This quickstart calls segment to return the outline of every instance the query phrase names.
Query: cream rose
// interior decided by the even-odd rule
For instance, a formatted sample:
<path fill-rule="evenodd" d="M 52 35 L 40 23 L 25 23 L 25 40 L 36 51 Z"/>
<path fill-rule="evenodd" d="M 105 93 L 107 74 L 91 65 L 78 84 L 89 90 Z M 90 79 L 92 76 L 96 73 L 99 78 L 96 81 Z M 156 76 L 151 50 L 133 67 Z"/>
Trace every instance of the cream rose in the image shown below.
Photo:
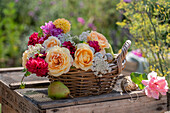
<path fill-rule="evenodd" d="M 25 69 L 26 68 L 26 64 L 28 60 L 28 54 L 30 53 L 29 50 L 26 50 L 23 54 L 22 61 L 22 65 Z"/>
<path fill-rule="evenodd" d="M 71 54 L 70 56 L 70 51 L 66 48 L 62 48 L 58 46 L 55 46 L 51 48 L 47 51 L 46 59 L 45 60 L 48 64 L 49 75 L 54 76 L 56 77 L 62 75 L 60 74 L 66 73 L 68 72 L 72 64 L 73 60 Z"/>
<path fill-rule="evenodd" d="M 95 31 L 90 31 L 92 32 L 88 35 L 87 40 L 88 41 L 94 41 L 92 40 L 98 41 L 100 46 L 102 49 L 107 48 L 109 48 L 109 44 L 107 39 L 105 38 L 106 37 L 101 34 Z"/>
<path fill-rule="evenodd" d="M 81 69 L 86 71 L 91 68 L 93 61 L 93 51 L 91 50 L 89 45 L 82 43 L 77 45 L 77 49 L 74 55 L 75 57 L 73 65 L 77 68 L 81 68 Z"/>
<path fill-rule="evenodd" d="M 48 37 L 48 39 L 44 41 L 43 45 L 46 49 L 50 49 L 48 48 L 56 46 L 61 46 L 61 42 L 60 41 L 57 37 L 53 36 L 49 36 L 51 37 Z"/>

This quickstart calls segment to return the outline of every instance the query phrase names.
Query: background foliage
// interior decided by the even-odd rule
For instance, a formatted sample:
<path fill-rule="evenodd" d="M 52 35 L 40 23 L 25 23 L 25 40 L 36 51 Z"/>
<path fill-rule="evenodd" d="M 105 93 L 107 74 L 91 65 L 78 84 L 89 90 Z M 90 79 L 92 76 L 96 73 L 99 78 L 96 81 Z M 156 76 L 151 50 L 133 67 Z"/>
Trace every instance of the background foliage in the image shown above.
<path fill-rule="evenodd" d="M 116 6 L 119 0 L 0 0 L 0 67 L 17 66 L 21 66 L 21 59 L 22 53 L 26 48 L 27 42 L 29 37 L 34 31 L 38 31 L 39 27 L 45 23 L 51 20 L 53 21 L 58 18 L 65 18 L 69 20 L 72 24 L 71 33 L 74 35 L 78 35 L 85 30 L 91 30 L 91 28 L 87 25 L 92 24 L 96 27 L 98 32 L 100 32 L 106 36 L 113 47 L 114 52 L 117 52 L 125 41 L 126 39 L 124 34 L 128 31 L 118 27 L 115 23 L 123 18 L 121 14 L 116 10 Z M 77 22 L 78 17 L 84 18 L 85 24 L 83 25 Z"/>
<path fill-rule="evenodd" d="M 158 73 L 158 76 L 166 76 L 166 78 L 170 86 L 170 73 L 169 69 L 170 65 L 169 63 L 170 41 L 170 25 L 169 27 L 170 19 L 170 9 L 169 11 L 170 4 L 169 0 L 139 0 L 141 1 L 135 0 L 131 0 L 131 2 L 130 3 L 126 3 L 121 0 L 119 4 L 117 5 L 117 9 L 124 13 L 125 18 L 122 22 L 118 22 L 117 24 L 122 27 L 128 28 L 131 34 L 133 35 L 135 44 L 135 48 L 139 48 L 141 49 L 144 56 L 145 57 L 146 57 L 148 62 L 150 66 L 146 72 L 154 71 Z"/>

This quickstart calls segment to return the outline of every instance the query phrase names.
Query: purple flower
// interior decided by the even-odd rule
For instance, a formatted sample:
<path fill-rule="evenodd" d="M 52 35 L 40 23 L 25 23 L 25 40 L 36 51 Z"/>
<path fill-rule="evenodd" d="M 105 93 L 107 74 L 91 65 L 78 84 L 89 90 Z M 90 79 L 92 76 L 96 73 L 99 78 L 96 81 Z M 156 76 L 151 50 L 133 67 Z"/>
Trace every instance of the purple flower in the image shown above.
<path fill-rule="evenodd" d="M 16 4 L 19 0 L 15 0 Z"/>
<path fill-rule="evenodd" d="M 58 28 L 56 28 L 52 21 L 47 22 L 49 23 L 45 23 L 45 26 L 41 26 L 40 28 L 44 31 L 44 34 L 58 37 L 58 35 L 59 35 L 64 31 L 62 29 Z"/>
<path fill-rule="evenodd" d="M 89 23 L 88 26 L 90 28 L 91 28 L 95 25 L 93 23 Z"/>
<path fill-rule="evenodd" d="M 41 5 L 42 3 L 42 1 L 41 0 L 37 2 L 39 3 L 37 4 Z"/>
<path fill-rule="evenodd" d="M 33 17 L 34 16 L 34 12 L 30 11 L 28 13 L 29 16 Z"/>
<path fill-rule="evenodd" d="M 55 1 L 51 1 L 50 3 L 51 5 L 55 5 L 57 3 Z"/>
<path fill-rule="evenodd" d="M 85 24 L 85 20 L 81 17 L 79 17 L 78 16 L 77 21 L 83 25 Z"/>
<path fill-rule="evenodd" d="M 124 2 L 129 3 L 132 1 L 130 0 L 124 0 Z"/>
<path fill-rule="evenodd" d="M 90 28 L 94 31 L 98 30 L 97 29 L 96 27 L 93 23 L 89 23 L 88 26 Z"/>

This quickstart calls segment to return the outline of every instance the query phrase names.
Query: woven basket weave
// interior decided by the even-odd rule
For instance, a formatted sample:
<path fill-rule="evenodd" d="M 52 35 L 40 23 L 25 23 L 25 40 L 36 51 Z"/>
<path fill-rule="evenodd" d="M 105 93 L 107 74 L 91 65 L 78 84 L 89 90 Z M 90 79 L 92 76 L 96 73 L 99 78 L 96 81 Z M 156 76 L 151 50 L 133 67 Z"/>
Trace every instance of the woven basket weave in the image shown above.
<path fill-rule="evenodd" d="M 108 73 L 100 77 L 95 76 L 92 71 L 85 71 L 78 69 L 70 69 L 70 71 L 66 74 L 64 74 L 58 77 L 48 76 L 49 80 L 52 81 L 60 80 L 62 82 L 69 88 L 73 97 L 78 97 L 94 95 L 99 95 L 105 93 L 110 93 L 116 83 L 117 78 L 118 76 L 125 67 L 126 61 L 126 59 L 125 59 L 128 49 L 130 48 L 131 42 L 132 41 L 128 40 L 123 45 L 121 53 L 116 55 L 116 57 L 112 63 L 111 64 L 112 69 L 111 73 Z"/>

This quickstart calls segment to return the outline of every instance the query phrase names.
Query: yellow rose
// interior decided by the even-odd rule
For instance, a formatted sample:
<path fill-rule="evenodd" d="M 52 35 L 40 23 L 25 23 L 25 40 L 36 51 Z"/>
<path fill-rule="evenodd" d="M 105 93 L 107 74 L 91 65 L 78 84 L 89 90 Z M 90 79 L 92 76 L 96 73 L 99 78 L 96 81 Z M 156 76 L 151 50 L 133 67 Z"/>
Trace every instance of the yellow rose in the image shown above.
<path fill-rule="evenodd" d="M 68 72 L 72 64 L 73 60 L 71 54 L 70 56 L 70 51 L 66 48 L 62 48 L 58 46 L 53 46 L 55 47 L 50 48 L 47 53 L 45 61 L 49 64 L 48 65 L 49 75 L 54 76 L 56 77 L 62 75 L 60 74 L 66 73 Z"/>
<path fill-rule="evenodd" d="M 61 46 L 61 42 L 60 41 L 57 37 L 53 36 L 49 36 L 51 37 L 48 37 L 48 39 L 44 41 L 43 45 L 46 49 L 50 49 L 48 48 L 56 46 Z"/>
<path fill-rule="evenodd" d="M 26 64 L 28 60 L 28 57 L 27 59 L 29 52 L 27 49 L 23 54 L 22 61 L 22 65 L 25 69 L 26 68 Z"/>
<path fill-rule="evenodd" d="M 89 70 L 93 62 L 93 51 L 91 50 L 89 45 L 82 43 L 77 45 L 77 49 L 75 53 L 75 57 L 73 65 L 77 68 L 81 68 L 81 69 L 86 71 Z"/>
<path fill-rule="evenodd" d="M 105 38 L 106 37 L 101 34 L 95 31 L 91 31 L 91 32 L 87 38 L 87 41 L 98 41 L 99 42 L 99 46 L 102 48 L 100 49 L 109 48 L 109 44 L 107 39 Z"/>

